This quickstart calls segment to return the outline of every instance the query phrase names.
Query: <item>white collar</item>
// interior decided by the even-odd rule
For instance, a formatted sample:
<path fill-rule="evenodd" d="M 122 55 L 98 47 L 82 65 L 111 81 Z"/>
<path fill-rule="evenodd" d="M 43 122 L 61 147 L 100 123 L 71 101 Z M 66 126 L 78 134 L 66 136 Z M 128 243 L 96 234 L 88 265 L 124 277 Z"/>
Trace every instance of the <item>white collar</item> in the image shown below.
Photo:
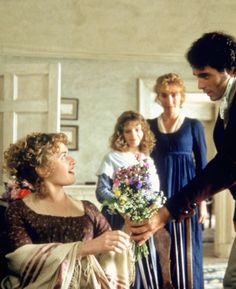
<path fill-rule="evenodd" d="M 231 89 L 235 80 L 235 77 L 230 77 L 228 80 L 227 86 L 223 95 L 222 98 L 227 98 L 225 99 L 229 100 Z"/>
<path fill-rule="evenodd" d="M 159 127 L 160 132 L 165 133 L 172 133 L 176 132 L 180 128 L 184 121 L 185 117 L 184 115 L 180 113 L 178 117 L 176 119 L 173 125 L 170 130 L 167 131 L 164 125 L 162 115 L 160 115 L 157 119 L 158 129 Z"/>
<path fill-rule="evenodd" d="M 219 111 L 220 118 L 224 120 L 226 126 L 228 119 L 227 113 L 230 105 L 232 101 L 234 95 L 236 91 L 236 81 L 235 77 L 230 77 L 228 81 L 227 86 L 223 95 L 221 99 L 221 101 Z"/>

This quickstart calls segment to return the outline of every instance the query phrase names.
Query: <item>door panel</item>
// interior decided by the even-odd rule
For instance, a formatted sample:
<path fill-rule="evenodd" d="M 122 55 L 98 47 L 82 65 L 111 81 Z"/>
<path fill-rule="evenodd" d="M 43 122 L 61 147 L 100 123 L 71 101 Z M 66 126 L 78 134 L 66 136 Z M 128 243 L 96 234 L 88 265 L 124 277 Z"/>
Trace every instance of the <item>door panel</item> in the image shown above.
<path fill-rule="evenodd" d="M 2 137 L 0 139 L 0 166 L 2 169 L 3 161 L 3 152 L 9 145 L 11 143 L 31 132 L 56 132 L 60 131 L 60 110 L 61 88 L 61 73 L 60 64 L 8 64 L 0 68 L 0 133 Z M 1 173 L 1 184 L 3 179 Z"/>

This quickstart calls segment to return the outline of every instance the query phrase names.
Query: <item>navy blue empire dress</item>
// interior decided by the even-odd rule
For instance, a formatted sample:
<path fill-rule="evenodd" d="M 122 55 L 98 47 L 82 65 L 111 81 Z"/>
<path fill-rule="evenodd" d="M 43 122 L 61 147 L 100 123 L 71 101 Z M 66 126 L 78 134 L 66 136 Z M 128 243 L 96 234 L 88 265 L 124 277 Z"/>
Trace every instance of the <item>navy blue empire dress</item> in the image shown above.
<path fill-rule="evenodd" d="M 150 127 L 156 138 L 156 145 L 151 155 L 155 163 L 160 181 L 160 188 L 165 194 L 167 198 L 171 197 L 194 177 L 196 172 L 204 168 L 207 162 L 206 157 L 206 145 L 204 131 L 202 124 L 198 120 L 185 117 L 181 126 L 176 132 L 170 133 L 161 133 L 157 124 L 157 118 L 148 120 Z M 188 289 L 187 281 L 187 277 L 186 234 L 186 219 L 180 223 L 171 220 L 166 227 L 171 236 L 171 271 L 172 281 L 175 289 Z M 203 270 L 202 235 L 202 225 L 198 223 L 198 211 L 191 219 L 192 260 L 193 284 L 193 289 L 204 289 Z"/>

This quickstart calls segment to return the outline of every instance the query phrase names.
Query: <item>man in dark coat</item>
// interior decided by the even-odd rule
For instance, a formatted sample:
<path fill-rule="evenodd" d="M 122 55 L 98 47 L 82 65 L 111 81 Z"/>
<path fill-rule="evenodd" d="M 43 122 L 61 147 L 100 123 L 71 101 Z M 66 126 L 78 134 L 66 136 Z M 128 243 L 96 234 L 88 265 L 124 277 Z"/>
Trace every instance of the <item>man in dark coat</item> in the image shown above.
<path fill-rule="evenodd" d="M 198 88 L 208 95 L 212 101 L 221 101 L 218 117 L 214 129 L 213 136 L 217 152 L 215 156 L 199 174 L 177 193 L 166 202 L 165 206 L 158 211 L 153 217 L 145 222 L 141 225 L 127 224 L 129 228 L 134 234 L 133 239 L 137 240 L 141 244 L 151 235 L 166 224 L 167 220 L 171 218 L 178 220 L 191 213 L 196 204 L 209 197 L 225 189 L 229 189 L 235 199 L 236 196 L 236 160 L 236 81 L 235 77 L 236 67 L 236 40 L 233 36 L 218 32 L 206 33 L 200 38 L 194 42 L 187 52 L 186 57 L 198 82 Z M 236 288 L 236 239 L 232 248 L 226 273 L 224 280 L 224 288 Z"/>

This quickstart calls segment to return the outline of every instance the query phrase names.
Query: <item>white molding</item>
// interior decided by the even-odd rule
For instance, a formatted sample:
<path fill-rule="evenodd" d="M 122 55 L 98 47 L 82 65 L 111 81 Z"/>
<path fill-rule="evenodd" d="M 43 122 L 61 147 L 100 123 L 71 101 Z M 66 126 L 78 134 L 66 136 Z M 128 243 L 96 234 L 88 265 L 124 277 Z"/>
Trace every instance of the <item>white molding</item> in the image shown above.
<path fill-rule="evenodd" d="M 168 63 L 174 63 L 185 62 L 185 59 L 183 55 L 179 53 L 154 53 L 146 54 L 138 53 L 135 51 L 129 53 L 121 52 L 115 53 L 108 51 L 107 52 L 75 50 L 65 50 L 56 48 L 40 47 L 28 46 L 9 44 L 5 44 L 0 47 L 0 55 L 7 56 L 13 56 L 36 57 L 48 57 L 57 58 L 80 59 L 92 59 L 120 60 L 143 61 L 158 61 Z"/>

